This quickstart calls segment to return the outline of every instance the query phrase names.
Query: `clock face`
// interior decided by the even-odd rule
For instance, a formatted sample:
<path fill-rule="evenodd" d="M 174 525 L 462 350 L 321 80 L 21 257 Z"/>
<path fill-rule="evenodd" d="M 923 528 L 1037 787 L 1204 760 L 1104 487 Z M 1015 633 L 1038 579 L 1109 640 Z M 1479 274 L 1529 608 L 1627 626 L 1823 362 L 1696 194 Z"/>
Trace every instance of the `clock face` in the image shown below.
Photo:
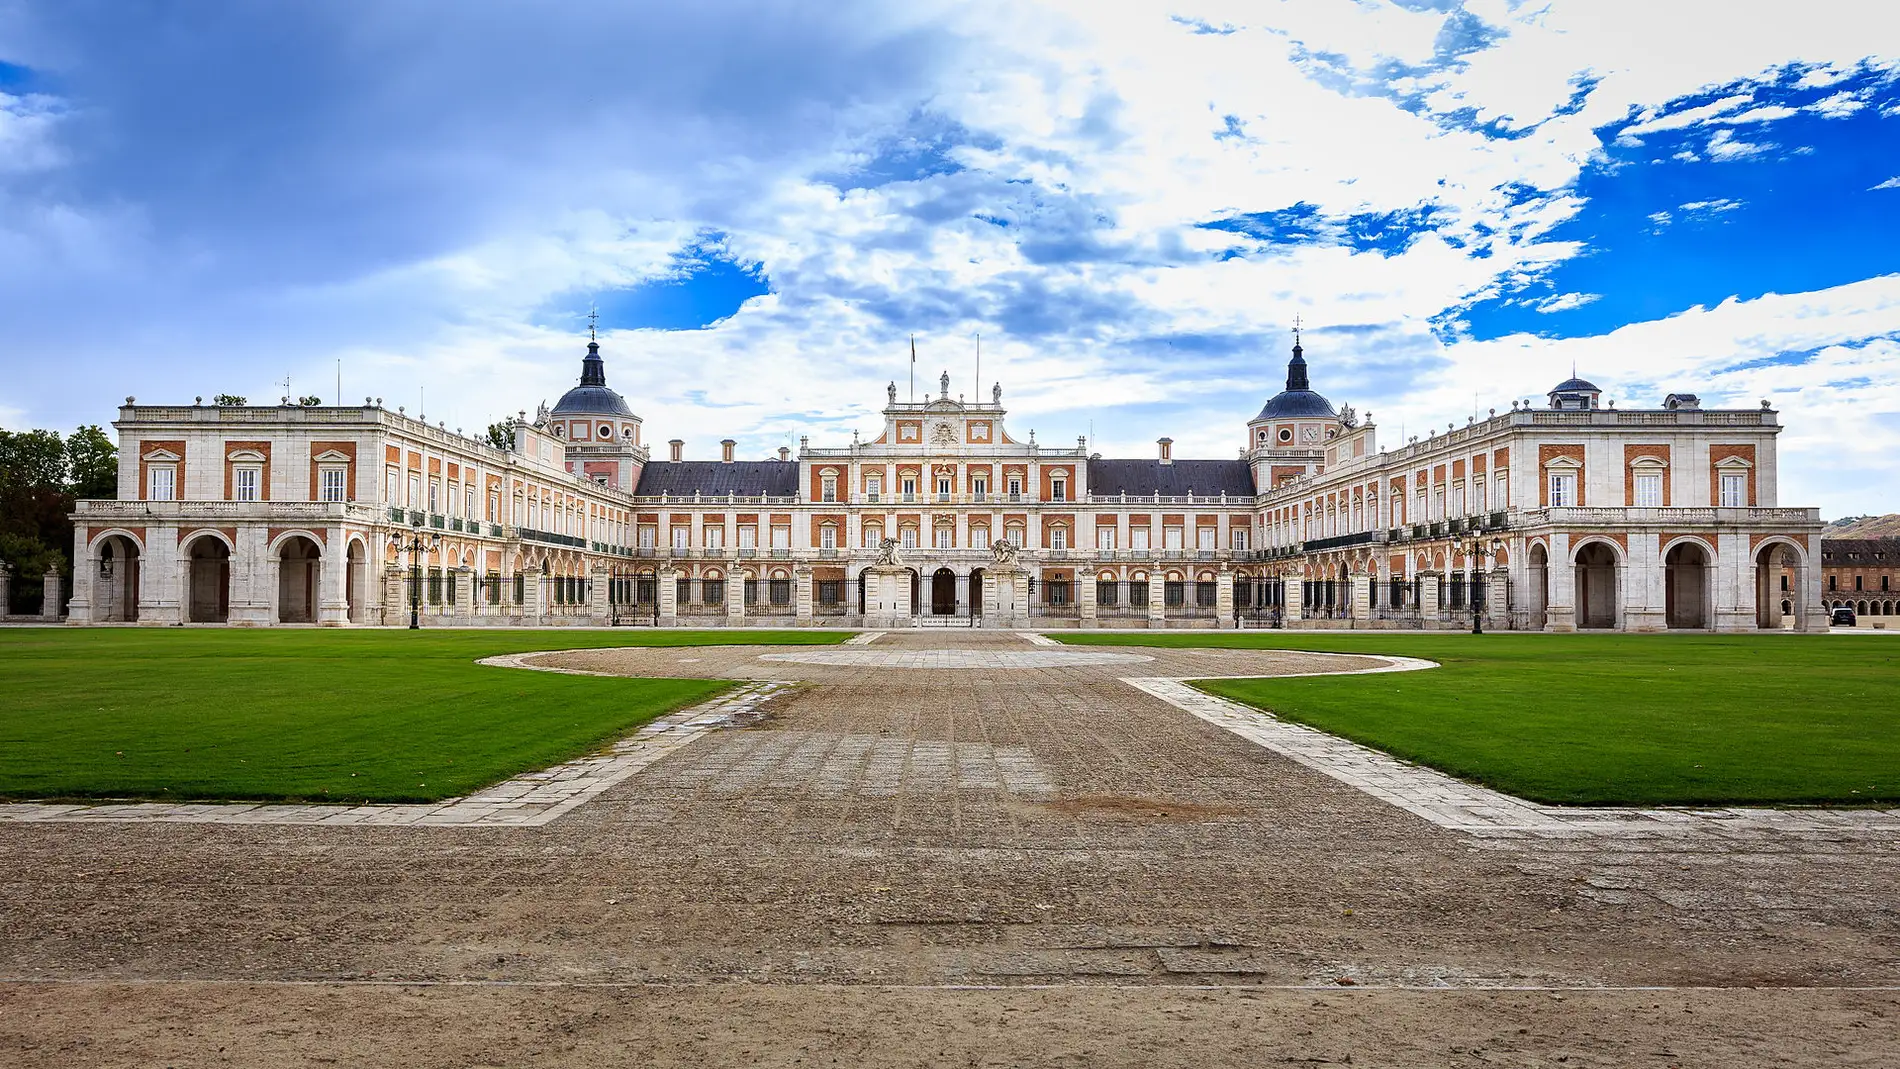
<path fill-rule="evenodd" d="M 1317 441 L 1319 437 L 1319 433 L 1316 427 L 1309 426 L 1304 428 L 1301 435 L 1303 440 L 1309 442 Z"/>

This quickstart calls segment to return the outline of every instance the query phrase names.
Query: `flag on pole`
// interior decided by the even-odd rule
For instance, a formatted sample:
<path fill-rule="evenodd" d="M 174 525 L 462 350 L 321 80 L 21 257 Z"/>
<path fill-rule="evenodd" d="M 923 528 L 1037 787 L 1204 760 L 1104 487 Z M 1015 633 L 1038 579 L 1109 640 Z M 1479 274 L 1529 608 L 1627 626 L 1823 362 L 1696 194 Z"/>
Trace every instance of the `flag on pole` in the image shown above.
<path fill-rule="evenodd" d="M 914 366 L 916 362 L 916 354 L 915 341 L 914 334 L 910 336 L 911 356 L 910 365 L 910 401 L 914 402 Z"/>

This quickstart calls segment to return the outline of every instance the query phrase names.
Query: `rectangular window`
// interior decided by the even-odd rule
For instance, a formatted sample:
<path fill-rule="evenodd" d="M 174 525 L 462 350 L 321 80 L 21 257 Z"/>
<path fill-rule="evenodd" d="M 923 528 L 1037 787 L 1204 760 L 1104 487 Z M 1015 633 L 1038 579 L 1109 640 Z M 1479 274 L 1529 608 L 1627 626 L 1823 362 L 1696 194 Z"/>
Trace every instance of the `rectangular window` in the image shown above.
<path fill-rule="evenodd" d="M 671 527 L 672 545 L 675 550 L 684 551 L 690 547 L 690 527 L 683 525 Z"/>
<path fill-rule="evenodd" d="M 475 490 L 473 486 L 467 486 L 464 493 L 464 517 L 473 519 L 477 517 Z"/>
<path fill-rule="evenodd" d="M 880 500 L 882 485 L 882 476 L 874 475 L 868 478 L 866 483 L 868 499 L 872 502 L 876 502 Z"/>
<path fill-rule="evenodd" d="M 345 500 L 345 483 L 346 469 L 339 467 L 325 467 L 319 471 L 320 489 L 319 499 L 326 502 L 341 502 Z"/>
<path fill-rule="evenodd" d="M 1057 502 L 1062 502 L 1067 500 L 1066 488 L 1066 481 L 1061 479 L 1053 479 L 1051 482 L 1051 500 Z"/>
<path fill-rule="evenodd" d="M 1138 552 L 1146 552 L 1150 547 L 1151 530 L 1145 526 L 1132 526 L 1131 531 L 1131 549 Z"/>
<path fill-rule="evenodd" d="M 1066 550 L 1068 546 L 1068 531 L 1066 527 L 1057 526 L 1050 529 L 1050 547 L 1055 550 Z"/>
<path fill-rule="evenodd" d="M 1181 581 L 1165 581 L 1164 586 L 1164 607 L 1169 608 L 1180 608 L 1185 606 L 1185 583 Z"/>
<path fill-rule="evenodd" d="M 954 548 L 954 529 L 950 527 L 937 527 L 934 531 L 935 547 L 939 549 L 949 549 Z"/>
<path fill-rule="evenodd" d="M 837 493 L 837 481 L 835 476 L 827 475 L 821 478 L 821 501 L 826 502 L 835 502 Z"/>
<path fill-rule="evenodd" d="M 1453 487 L 1452 494 L 1452 516 L 1465 516 L 1465 492 L 1463 484 L 1458 484 Z"/>
<path fill-rule="evenodd" d="M 723 548 L 723 527 L 715 526 L 704 527 L 704 543 L 706 548 L 710 550 L 719 550 Z"/>
<path fill-rule="evenodd" d="M 1501 510 L 1509 507 L 1508 475 L 1500 474 L 1494 478 L 1494 499 L 1491 507 Z"/>
<path fill-rule="evenodd" d="M 420 476 L 412 473 L 408 480 L 408 496 L 405 504 L 411 509 L 416 509 L 420 507 L 421 497 L 421 488 Z"/>
<path fill-rule="evenodd" d="M 722 604 L 725 600 L 725 581 L 721 579 L 706 579 L 701 583 L 702 603 L 710 605 Z"/>
<path fill-rule="evenodd" d="M 953 478 L 948 475 L 940 475 L 936 482 L 936 493 L 939 501 L 949 501 L 953 491 Z"/>
<path fill-rule="evenodd" d="M 239 467 L 234 470 L 234 499 L 240 501 L 257 501 L 259 497 L 260 469 L 253 467 Z"/>
<path fill-rule="evenodd" d="M 909 502 L 915 500 L 917 489 L 917 481 L 915 477 L 905 476 L 900 481 L 900 490 L 904 501 Z"/>
<path fill-rule="evenodd" d="M 1007 480 L 1007 492 L 1009 500 L 1013 502 L 1021 499 L 1022 484 L 1021 477 L 1013 476 Z"/>
<path fill-rule="evenodd" d="M 1233 550 L 1237 552 L 1246 552 L 1249 548 L 1249 533 L 1246 528 L 1236 527 L 1231 529 L 1230 535 Z"/>
<path fill-rule="evenodd" d="M 826 606 L 836 606 L 842 604 L 844 583 L 842 580 L 818 580 L 815 585 L 818 604 Z"/>
<path fill-rule="evenodd" d="M 1197 529 L 1197 549 L 1211 552 L 1217 548 L 1217 529 L 1212 527 L 1202 527 Z"/>
<path fill-rule="evenodd" d="M 1200 581 L 1195 584 L 1196 606 L 1200 608 L 1213 608 L 1217 606 L 1218 592 L 1218 582 Z"/>
<path fill-rule="evenodd" d="M 1119 584 L 1111 580 L 1099 580 L 1096 585 L 1096 597 L 1098 605 L 1111 608 L 1116 607 L 1119 601 Z"/>
<path fill-rule="evenodd" d="M 176 468 L 170 464 L 150 466 L 148 474 L 148 487 L 147 496 L 149 500 L 166 501 L 174 500 L 176 491 Z"/>
<path fill-rule="evenodd" d="M 428 512 L 440 512 L 440 493 L 441 487 L 438 480 L 431 479 L 428 486 Z"/>
<path fill-rule="evenodd" d="M 1549 505 L 1553 507 L 1569 507 L 1576 505 L 1576 474 L 1569 472 L 1552 472 L 1549 476 Z"/>
<path fill-rule="evenodd" d="M 1145 609 L 1149 603 L 1149 583 L 1145 580 L 1138 580 L 1130 583 L 1128 589 L 1129 597 L 1128 601 L 1131 608 Z"/>
<path fill-rule="evenodd" d="M 989 531 L 987 527 L 978 526 L 970 528 L 970 543 L 972 548 L 979 549 L 987 549 L 989 545 Z"/>
<path fill-rule="evenodd" d="M 1720 507 L 1743 507 L 1747 504 L 1745 475 L 1740 473 L 1721 473 L 1720 478 Z"/>
<path fill-rule="evenodd" d="M 987 499 L 988 485 L 988 476 L 979 475 L 974 478 L 972 484 L 973 493 L 977 501 L 983 501 Z"/>
<path fill-rule="evenodd" d="M 756 528 L 751 526 L 740 526 L 738 530 L 738 548 L 742 551 L 749 551 L 757 548 L 756 535 Z"/>
<path fill-rule="evenodd" d="M 1184 529 L 1179 527 L 1166 527 L 1164 531 L 1164 550 L 1177 551 L 1184 549 Z"/>
<path fill-rule="evenodd" d="M 1052 606 L 1063 606 L 1069 604 L 1071 596 L 1070 583 L 1067 579 L 1051 579 L 1044 583 L 1046 603 Z"/>
<path fill-rule="evenodd" d="M 791 528 L 787 526 L 775 526 L 770 529 L 771 547 L 775 550 L 789 550 L 791 546 Z"/>
<path fill-rule="evenodd" d="M 1662 476 L 1658 473 L 1639 473 L 1634 476 L 1634 505 L 1638 507 L 1662 507 Z"/>
<path fill-rule="evenodd" d="M 1116 530 L 1112 527 L 1097 527 L 1097 549 L 1103 551 L 1113 551 L 1116 546 Z"/>
<path fill-rule="evenodd" d="M 912 527 L 902 528 L 901 541 L 903 548 L 909 549 L 913 549 L 917 548 L 918 542 L 918 532 L 916 528 Z"/>
<path fill-rule="evenodd" d="M 820 549 L 835 550 L 837 546 L 837 540 L 838 532 L 835 526 L 828 525 L 820 528 Z"/>
<path fill-rule="evenodd" d="M 657 539 L 657 526 L 643 525 L 638 528 L 638 544 L 641 549 L 651 550 L 656 547 Z"/>

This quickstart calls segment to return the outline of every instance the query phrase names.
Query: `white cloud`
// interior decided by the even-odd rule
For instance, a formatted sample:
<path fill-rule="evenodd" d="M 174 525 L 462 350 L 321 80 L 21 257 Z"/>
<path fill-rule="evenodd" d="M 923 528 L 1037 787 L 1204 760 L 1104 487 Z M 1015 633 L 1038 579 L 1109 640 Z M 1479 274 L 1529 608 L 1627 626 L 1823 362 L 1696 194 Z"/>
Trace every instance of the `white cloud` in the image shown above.
<path fill-rule="evenodd" d="M 1731 131 L 1725 129 L 1714 132 L 1705 146 L 1705 151 L 1711 158 L 1719 160 L 1731 160 L 1744 159 L 1770 151 L 1777 147 L 1774 143 L 1765 142 L 1751 143 L 1735 139 Z"/>
<path fill-rule="evenodd" d="M 1870 188 L 1870 190 L 1885 189 L 1900 189 L 1900 175 L 1897 175 L 1881 182 Z"/>
<path fill-rule="evenodd" d="M 1538 303 L 1534 308 L 1541 313 L 1551 313 L 1573 309 L 1600 300 L 1601 294 L 1570 292 L 1546 299 Z"/>

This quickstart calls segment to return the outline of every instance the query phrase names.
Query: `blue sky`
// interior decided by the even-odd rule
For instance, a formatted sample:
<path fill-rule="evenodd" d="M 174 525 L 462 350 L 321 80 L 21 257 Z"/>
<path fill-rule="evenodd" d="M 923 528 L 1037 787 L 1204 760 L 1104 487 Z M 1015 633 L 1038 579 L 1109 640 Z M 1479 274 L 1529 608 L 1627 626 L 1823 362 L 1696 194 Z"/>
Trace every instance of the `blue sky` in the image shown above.
<path fill-rule="evenodd" d="M 558 394 L 577 376 L 588 308 L 599 308 L 609 371 L 659 441 L 680 436 L 702 457 L 728 434 L 759 456 L 806 433 L 822 445 L 874 427 L 886 380 L 904 388 L 913 333 L 921 383 L 946 370 L 972 396 L 1001 380 L 1016 431 L 1142 457 L 1166 434 L 1181 455 L 1232 456 L 1247 419 L 1281 382 L 1291 320 L 1302 317 L 1316 389 L 1375 414 L 1389 441 L 1543 392 L 1575 366 L 1629 408 L 1688 390 L 1715 404 L 1782 409 L 1782 499 L 1834 515 L 1900 510 L 1890 475 L 1900 451 L 1900 14 L 1869 2 L 1733 0 L 1284 0 L 1280 2 L 561 5 L 462 4 L 453 20 L 424 3 L 138 5 L 0 1 L 0 425 L 105 423 L 124 396 L 172 402 L 229 391 L 266 401 L 283 391 L 375 397 L 468 429 Z"/>

